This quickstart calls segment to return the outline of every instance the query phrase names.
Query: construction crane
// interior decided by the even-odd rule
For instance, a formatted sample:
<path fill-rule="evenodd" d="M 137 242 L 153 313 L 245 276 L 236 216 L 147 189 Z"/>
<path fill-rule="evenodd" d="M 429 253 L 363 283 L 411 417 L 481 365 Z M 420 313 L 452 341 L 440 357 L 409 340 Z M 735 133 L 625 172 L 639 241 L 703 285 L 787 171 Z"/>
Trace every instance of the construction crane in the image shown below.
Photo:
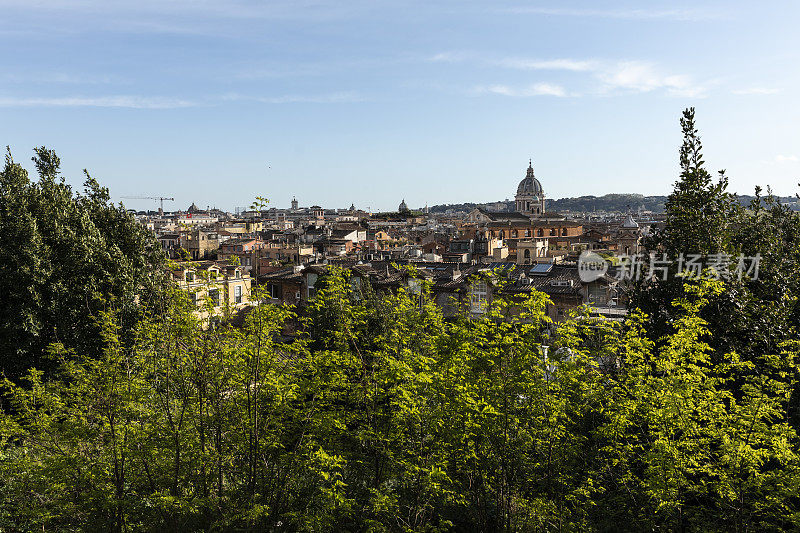
<path fill-rule="evenodd" d="M 160 213 L 163 213 L 163 203 L 165 200 L 170 201 L 174 201 L 174 198 L 170 197 L 140 196 L 123 196 L 122 199 L 135 199 L 146 200 L 144 199 L 153 200 L 158 200 L 160 203 Z"/>

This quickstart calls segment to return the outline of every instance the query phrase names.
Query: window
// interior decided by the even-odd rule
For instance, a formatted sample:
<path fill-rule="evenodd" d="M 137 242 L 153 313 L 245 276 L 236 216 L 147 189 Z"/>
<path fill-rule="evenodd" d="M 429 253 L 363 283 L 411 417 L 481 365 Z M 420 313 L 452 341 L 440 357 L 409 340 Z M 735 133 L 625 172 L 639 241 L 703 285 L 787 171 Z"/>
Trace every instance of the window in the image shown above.
<path fill-rule="evenodd" d="M 557 233 L 555 228 L 551 228 L 549 233 L 551 237 L 552 236 L 555 236 Z"/>
<path fill-rule="evenodd" d="M 241 277 L 241 271 L 238 269 L 236 269 L 235 272 L 235 277 L 236 279 L 240 279 Z"/>
<path fill-rule="evenodd" d="M 194 306 L 198 304 L 198 296 L 196 292 L 190 292 L 189 294 L 190 300 Z"/>
<path fill-rule="evenodd" d="M 307 276 L 307 301 L 310 301 L 314 299 L 316 291 L 314 287 L 317 280 L 317 274 L 313 273 L 309 273 Z"/>
<path fill-rule="evenodd" d="M 235 304 L 241 304 L 242 302 L 242 285 L 238 285 L 234 287 L 234 300 Z"/>
<path fill-rule="evenodd" d="M 481 313 L 485 312 L 488 288 L 486 281 L 478 281 L 473 283 L 471 291 L 470 307 L 471 313 Z"/>
<path fill-rule="evenodd" d="M 512 238 L 516 238 L 518 237 L 518 233 L 517 230 L 512 230 L 511 235 Z"/>
<path fill-rule="evenodd" d="M 530 249 L 526 248 L 524 251 L 524 258 L 527 260 L 529 260 L 531 256 Z"/>
<path fill-rule="evenodd" d="M 217 280 L 218 278 L 219 273 L 218 270 L 212 269 L 208 271 L 209 275 L 209 279 L 213 280 Z"/>
<path fill-rule="evenodd" d="M 219 289 L 210 289 L 209 292 L 209 298 L 213 307 L 216 307 L 220 305 L 220 298 Z"/>
<path fill-rule="evenodd" d="M 186 275 L 186 279 L 187 283 L 195 282 L 194 281 L 194 279 L 195 275 L 193 271 L 187 271 L 185 277 Z"/>
<path fill-rule="evenodd" d="M 281 285 L 274 283 L 270 283 L 268 286 L 268 291 L 271 298 L 276 299 L 281 299 L 282 289 Z"/>
<path fill-rule="evenodd" d="M 567 228 L 566 227 L 562 228 L 562 230 L 561 235 L 563 236 L 567 236 Z"/>
<path fill-rule="evenodd" d="M 525 232 L 525 237 L 530 237 L 531 235 L 531 231 L 530 229 L 526 229 Z"/>
<path fill-rule="evenodd" d="M 543 231 L 541 228 L 537 230 L 537 235 L 538 237 L 542 237 L 543 235 Z"/>

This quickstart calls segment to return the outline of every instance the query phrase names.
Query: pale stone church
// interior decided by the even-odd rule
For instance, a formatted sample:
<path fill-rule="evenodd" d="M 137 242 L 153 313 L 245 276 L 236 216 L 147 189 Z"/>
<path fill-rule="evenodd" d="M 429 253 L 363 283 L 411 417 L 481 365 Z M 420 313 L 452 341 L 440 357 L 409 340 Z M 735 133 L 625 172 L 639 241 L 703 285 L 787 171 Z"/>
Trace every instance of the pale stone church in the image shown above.
<path fill-rule="evenodd" d="M 535 176 L 531 160 L 524 179 L 519 183 L 515 199 L 515 211 L 527 215 L 542 215 L 545 211 L 545 195 L 541 183 Z"/>

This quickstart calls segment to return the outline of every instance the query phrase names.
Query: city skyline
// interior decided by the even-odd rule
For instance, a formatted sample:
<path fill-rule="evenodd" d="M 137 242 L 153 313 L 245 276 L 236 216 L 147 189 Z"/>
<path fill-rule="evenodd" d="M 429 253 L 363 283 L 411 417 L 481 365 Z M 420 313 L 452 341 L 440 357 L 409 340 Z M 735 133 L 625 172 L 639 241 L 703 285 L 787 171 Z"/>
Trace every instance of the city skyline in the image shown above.
<path fill-rule="evenodd" d="M 744 2 L 656 3 L 644 8 L 634 3 L 435 3 L 235 2 L 223 7 L 212 2 L 125 2 L 109 5 L 92 0 L 27 2 L 0 0 L 7 17 L 0 23 L 0 41 L 7 52 L 0 63 L 0 122 L 15 159 L 31 170 L 31 148 L 44 144 L 60 153 L 66 178 L 79 188 L 84 167 L 110 190 L 113 198 L 138 195 L 175 197 L 166 209 L 213 206 L 232 211 L 260 195 L 285 208 L 294 195 L 304 204 L 391 211 L 403 198 L 411 206 L 510 199 L 530 159 L 549 199 L 613 193 L 667 194 L 678 176 L 679 114 L 684 107 L 695 106 L 710 169 L 726 168 L 734 192 L 751 195 L 754 185 L 771 186 L 780 195 L 795 194 L 800 170 L 800 138 L 793 98 L 797 93 L 798 74 L 784 66 L 797 63 L 797 8 L 786 1 L 754 6 Z M 134 209 L 156 209 L 157 201 L 125 202 Z"/>

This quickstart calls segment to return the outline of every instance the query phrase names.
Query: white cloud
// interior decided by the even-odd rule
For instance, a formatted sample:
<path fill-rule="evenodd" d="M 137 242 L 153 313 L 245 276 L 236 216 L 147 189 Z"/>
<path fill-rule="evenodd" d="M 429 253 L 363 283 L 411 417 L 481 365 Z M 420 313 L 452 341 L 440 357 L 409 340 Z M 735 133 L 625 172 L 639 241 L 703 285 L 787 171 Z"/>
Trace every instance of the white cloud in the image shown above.
<path fill-rule="evenodd" d="M 493 94 L 505 96 L 518 97 L 548 96 L 563 97 L 567 96 L 565 89 L 559 85 L 547 83 L 536 83 L 523 87 L 513 87 L 506 85 L 493 85 L 482 87 L 477 87 L 474 92 L 478 94 Z"/>
<path fill-rule="evenodd" d="M 354 20 L 380 8 L 379 3 L 362 0 L 339 2 L 332 0 L 271 0 L 267 1 L 239 0 L 220 1 L 216 0 L 0 0 L 0 10 L 8 20 L 19 21 L 18 28 L 12 31 L 20 35 L 40 39 L 57 35 L 81 36 L 99 32 L 192 36 L 261 41 L 265 36 L 263 23 L 333 23 L 344 20 Z M 4 28 L 0 31 L 8 35 L 11 30 Z M 44 26 L 48 32 L 41 31 Z"/>
<path fill-rule="evenodd" d="M 515 58 L 508 58 L 495 62 L 499 66 L 523 70 L 562 70 L 580 72 L 591 71 L 597 69 L 597 62 L 589 60 L 559 59 L 543 60 L 538 60 Z"/>
<path fill-rule="evenodd" d="M 552 59 L 525 58 L 513 57 L 497 59 L 481 59 L 472 54 L 464 52 L 444 52 L 431 57 L 432 61 L 456 63 L 470 61 L 487 66 L 526 71 L 551 70 L 565 71 L 589 75 L 588 83 L 594 87 L 582 91 L 589 94 L 611 95 L 621 93 L 644 93 L 660 91 L 669 96 L 696 98 L 704 97 L 708 91 L 710 82 L 700 83 L 688 75 L 665 72 L 653 62 L 632 60 L 626 61 L 613 61 L 590 59 L 558 58 Z M 541 84 L 544 88 L 538 93 L 535 84 L 525 89 L 517 89 L 504 85 L 496 85 L 484 86 L 480 92 L 486 93 L 522 95 L 527 92 L 533 94 L 551 94 L 559 96 L 567 96 L 567 92 L 561 85 Z M 577 96 L 571 92 L 569 96 Z M 490 90 L 493 86 L 497 90 Z"/>
<path fill-rule="evenodd" d="M 777 94 L 781 92 L 781 90 L 776 88 L 761 87 L 753 87 L 733 90 L 731 94 L 740 95 L 770 95 Z"/>
<path fill-rule="evenodd" d="M 94 107 L 148 109 L 167 109 L 193 107 L 197 103 L 185 100 L 168 98 L 121 95 L 119 96 L 82 97 L 0 97 L 0 107 Z"/>
<path fill-rule="evenodd" d="M 619 9 L 615 10 L 567 8 L 525 7 L 519 7 L 508 10 L 515 13 L 534 14 L 553 16 L 622 19 L 639 20 L 661 20 L 694 21 L 720 18 L 720 13 L 715 12 L 687 9 L 651 9 Z"/>
<path fill-rule="evenodd" d="M 774 160 L 775 163 L 793 163 L 800 162 L 800 157 L 793 155 L 777 155 Z"/>
<path fill-rule="evenodd" d="M 270 97 L 250 96 L 233 93 L 224 96 L 222 100 L 231 101 L 247 101 L 271 104 L 302 103 L 351 103 L 365 101 L 362 97 L 353 92 L 338 92 L 336 93 L 317 95 L 305 95 L 299 94 Z"/>
<path fill-rule="evenodd" d="M 467 61 L 475 58 L 473 55 L 466 52 L 442 52 L 434 55 L 429 58 L 429 61 L 436 62 L 440 62 L 453 63 Z"/>
<path fill-rule="evenodd" d="M 10 83 L 30 83 L 55 84 L 82 85 L 88 85 L 111 84 L 120 80 L 116 77 L 107 75 L 73 74 L 61 72 L 48 72 L 50 73 L 22 74 L 15 74 L 11 73 L 0 75 L 0 78 Z"/>
<path fill-rule="evenodd" d="M 611 92 L 619 90 L 635 92 L 649 92 L 657 90 L 664 90 L 669 96 L 700 97 L 705 95 L 707 89 L 701 85 L 696 83 L 688 75 L 672 74 L 665 74 L 652 63 L 641 61 L 625 61 L 606 66 L 596 73 L 598 78 L 602 83 L 601 92 Z"/>
<path fill-rule="evenodd" d="M 104 0 L 0 0 L 0 7 L 33 11 L 87 13 L 112 13 L 211 16 L 229 18 L 297 18 L 330 13 L 351 13 L 358 7 L 351 7 L 332 0 L 273 0 L 269 2 L 254 2 L 247 0 L 232 0 L 223 3 L 213 0 L 118 0 L 111 2 Z"/>
<path fill-rule="evenodd" d="M 474 62 L 487 67 L 497 67 L 521 70 L 560 70 L 581 72 L 590 71 L 597 68 L 597 62 L 590 60 L 579 60 L 567 58 L 545 59 L 537 59 L 513 57 L 497 59 L 481 58 L 475 53 L 449 51 L 435 54 L 429 58 L 429 61 L 436 62 L 451 63 Z"/>
<path fill-rule="evenodd" d="M 250 96 L 233 93 L 219 97 L 205 98 L 197 101 L 162 97 L 151 97 L 124 95 L 112 96 L 82 97 L 0 97 L 0 107 L 90 107 L 113 108 L 150 109 L 168 109 L 194 107 L 202 105 L 214 105 L 220 102 L 241 101 L 270 104 L 305 103 L 342 103 L 363 101 L 362 97 L 352 92 L 340 92 L 336 93 L 317 95 L 284 95 L 272 97 Z"/>
<path fill-rule="evenodd" d="M 591 60 L 561 59 L 543 60 L 533 60 L 514 58 L 508 58 L 496 62 L 497 65 L 522 70 L 560 70 L 591 73 L 602 83 L 601 92 L 608 92 L 620 90 L 636 92 L 649 92 L 663 89 L 670 96 L 697 97 L 705 96 L 706 88 L 694 82 L 689 76 L 681 74 L 666 74 L 653 63 L 644 61 L 632 61 L 610 62 Z"/>

